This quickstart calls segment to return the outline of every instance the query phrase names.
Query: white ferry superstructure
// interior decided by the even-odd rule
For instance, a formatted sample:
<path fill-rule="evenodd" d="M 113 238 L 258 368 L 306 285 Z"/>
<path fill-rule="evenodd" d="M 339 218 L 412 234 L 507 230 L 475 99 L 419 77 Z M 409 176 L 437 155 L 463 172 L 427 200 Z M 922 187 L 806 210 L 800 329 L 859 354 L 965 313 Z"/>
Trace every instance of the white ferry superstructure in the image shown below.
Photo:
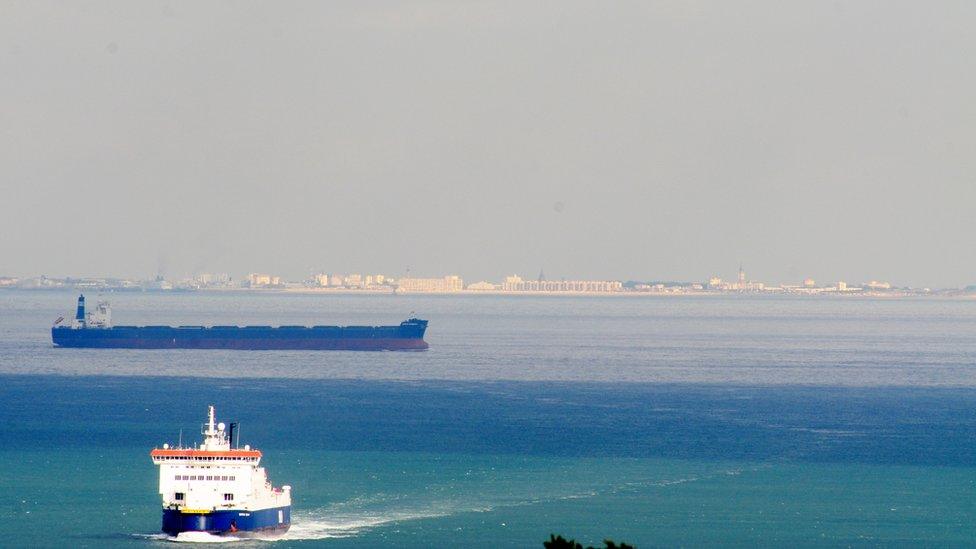
<path fill-rule="evenodd" d="M 259 465 L 263 453 L 246 445 L 242 448 L 232 448 L 233 425 L 229 437 L 224 423 L 216 423 L 214 407 L 210 405 L 208 420 L 201 430 L 204 440 L 198 447 L 172 448 L 167 444 L 150 452 L 154 464 L 159 466 L 159 490 L 162 500 L 162 531 L 174 537 L 184 532 L 205 532 L 211 534 L 244 537 L 251 535 L 276 535 L 285 533 L 290 526 L 291 486 L 274 487 L 268 479 L 265 469 Z"/>

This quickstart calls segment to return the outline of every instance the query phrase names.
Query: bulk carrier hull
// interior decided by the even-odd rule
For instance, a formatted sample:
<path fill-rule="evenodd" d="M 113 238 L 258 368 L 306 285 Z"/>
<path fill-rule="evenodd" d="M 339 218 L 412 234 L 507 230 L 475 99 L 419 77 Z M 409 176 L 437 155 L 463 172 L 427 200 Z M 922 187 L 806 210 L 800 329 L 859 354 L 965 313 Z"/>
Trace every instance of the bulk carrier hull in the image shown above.
<path fill-rule="evenodd" d="M 428 321 L 412 317 L 396 326 L 242 326 L 111 326 L 111 313 L 107 302 L 100 302 L 95 313 L 86 313 L 85 298 L 80 295 L 74 323 L 69 326 L 59 325 L 63 318 L 59 318 L 51 330 L 52 340 L 55 346 L 77 348 L 180 349 L 279 350 L 332 350 L 393 351 L 426 350 L 428 345 L 423 338 L 427 328 Z"/>
<path fill-rule="evenodd" d="M 283 350 L 334 350 L 393 351 L 426 350 L 429 344 L 423 339 L 427 322 L 419 319 L 410 319 L 399 326 L 359 327 L 317 326 L 313 327 L 138 327 L 83 328 L 52 327 L 52 338 L 54 345 L 61 347 L 84 348 L 179 349 Z"/>

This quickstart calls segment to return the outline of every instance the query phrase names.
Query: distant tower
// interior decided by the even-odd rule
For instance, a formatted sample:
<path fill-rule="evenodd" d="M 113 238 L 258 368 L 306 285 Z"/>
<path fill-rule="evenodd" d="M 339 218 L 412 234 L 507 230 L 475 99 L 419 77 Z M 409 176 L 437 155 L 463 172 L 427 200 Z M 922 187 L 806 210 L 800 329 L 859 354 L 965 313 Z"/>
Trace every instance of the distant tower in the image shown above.
<path fill-rule="evenodd" d="M 738 283 L 739 289 L 745 289 L 746 279 L 745 274 L 741 264 L 740 265 L 738 275 Z"/>
<path fill-rule="evenodd" d="M 540 269 L 540 272 L 538 278 L 538 282 L 543 282 L 547 279 L 546 278 L 544 274 L 544 270 Z"/>

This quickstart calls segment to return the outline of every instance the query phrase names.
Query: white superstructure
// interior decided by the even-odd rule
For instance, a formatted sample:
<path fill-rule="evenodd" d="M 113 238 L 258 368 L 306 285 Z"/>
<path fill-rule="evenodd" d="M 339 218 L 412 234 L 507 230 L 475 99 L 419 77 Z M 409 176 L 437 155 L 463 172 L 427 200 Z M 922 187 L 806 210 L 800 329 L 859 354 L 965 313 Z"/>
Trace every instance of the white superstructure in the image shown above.
<path fill-rule="evenodd" d="M 210 405 L 208 421 L 202 428 L 203 441 L 198 447 L 182 448 L 172 448 L 167 444 L 151 451 L 153 463 L 159 466 L 159 491 L 164 509 L 179 510 L 184 513 L 201 513 L 225 510 L 260 510 L 291 505 L 290 485 L 275 489 L 268 479 L 264 468 L 259 465 L 262 456 L 261 452 L 246 445 L 242 448 L 233 448 L 224 423 L 216 423 L 214 407 Z"/>
<path fill-rule="evenodd" d="M 111 327 L 111 308 L 109 302 L 104 300 L 98 302 L 95 311 L 87 313 L 85 326 L 91 328 L 107 328 Z"/>

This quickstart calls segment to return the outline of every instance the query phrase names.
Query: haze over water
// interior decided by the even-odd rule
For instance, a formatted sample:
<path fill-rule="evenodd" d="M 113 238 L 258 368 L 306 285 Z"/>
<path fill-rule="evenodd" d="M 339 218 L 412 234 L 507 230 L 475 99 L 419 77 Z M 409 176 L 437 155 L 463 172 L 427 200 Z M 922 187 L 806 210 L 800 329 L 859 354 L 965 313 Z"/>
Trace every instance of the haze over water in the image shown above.
<path fill-rule="evenodd" d="M 538 546 L 554 531 L 594 544 L 607 537 L 643 545 L 726 545 L 773 546 L 970 544 L 976 542 L 972 502 L 976 496 L 976 320 L 971 301 L 729 297 L 683 298 L 314 296 L 279 294 L 123 293 L 110 295 L 116 324 L 387 324 L 415 313 L 431 320 L 427 353 L 71 350 L 51 348 L 48 326 L 74 304 L 75 293 L 0 291 L 0 466 L 6 471 L 0 489 L 18 496 L 1 502 L 0 525 L 8 545 L 149 546 L 160 544 L 156 472 L 147 455 L 150 447 L 176 442 L 181 428 L 190 441 L 208 404 L 216 404 L 221 418 L 241 420 L 244 440 L 260 447 L 274 483 L 294 485 L 295 526 L 275 547 L 457 546 L 474 542 L 503 546 Z"/>
<path fill-rule="evenodd" d="M 544 272 L 554 279 L 701 281 L 743 265 L 753 278 L 778 283 L 887 281 L 898 287 L 962 288 L 975 283 L 976 164 L 974 1 L 738 2 L 225 2 L 34 1 L 0 3 L 0 277 L 189 277 L 203 273 L 267 273 L 296 281 L 318 272 L 385 273 L 395 278 L 459 275 L 469 282 Z M 293 485 L 295 524 L 283 540 L 239 543 L 242 547 L 538 547 L 553 532 L 593 545 L 607 537 L 644 547 L 976 546 L 976 300 L 708 296 L 683 298 L 291 295 L 280 293 L 112 293 L 116 324 L 394 324 L 414 314 L 430 320 L 428 353 L 391 353 L 53 349 L 48 328 L 75 305 L 75 292 L 0 289 L 0 547 L 171 547 L 160 534 L 160 501 L 150 447 L 193 440 L 208 404 L 224 421 L 240 421 L 243 440 L 260 448 L 274 484 Z"/>
<path fill-rule="evenodd" d="M 6 337 L 0 344 L 0 373 L 16 373 L 301 378 L 490 380 L 774 384 L 805 384 L 859 386 L 975 386 L 976 312 L 973 299 L 853 299 L 728 296 L 680 297 L 585 297 L 373 296 L 230 293 L 109 293 L 115 325 L 311 325 L 318 324 L 365 325 L 396 324 L 415 313 L 432 321 L 427 337 L 432 349 L 425 353 L 341 353 L 192 351 L 96 350 L 67 351 L 51 347 L 48 326 L 57 316 L 70 314 L 77 294 L 67 292 L 4 292 Z M 99 296 L 88 294 L 93 305 Z"/>
<path fill-rule="evenodd" d="M 741 262 L 756 279 L 774 282 L 884 280 L 917 287 L 961 287 L 975 283 L 976 255 L 968 253 L 973 232 L 976 71 L 971 70 L 976 4 L 967 1 L 743 2 L 388 2 L 191 3 L 94 1 L 82 3 L 5 2 L 0 19 L 0 162 L 6 174 L 0 189 L 0 276 L 190 276 L 204 272 L 268 272 L 299 281 L 312 271 L 461 276 L 467 280 L 497 280 L 507 274 L 590 279 L 699 281 L 732 274 Z M 74 226 L 88 239 L 69 238 Z"/>

